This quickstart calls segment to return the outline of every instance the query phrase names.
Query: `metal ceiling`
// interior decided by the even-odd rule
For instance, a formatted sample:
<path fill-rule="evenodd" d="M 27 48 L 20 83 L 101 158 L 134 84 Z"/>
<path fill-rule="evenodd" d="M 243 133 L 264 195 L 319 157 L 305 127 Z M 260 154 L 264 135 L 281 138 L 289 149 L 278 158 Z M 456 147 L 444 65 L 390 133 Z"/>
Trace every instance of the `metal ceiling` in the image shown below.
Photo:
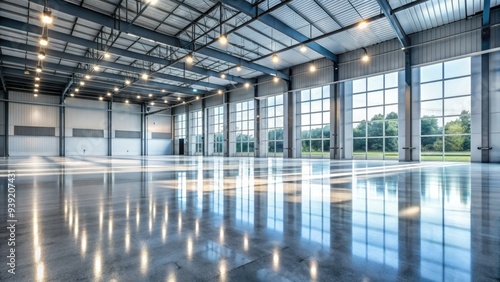
<path fill-rule="evenodd" d="M 38 63 L 39 39 L 43 31 L 43 24 L 40 18 L 46 4 L 51 11 L 55 21 L 48 26 L 49 44 L 45 51 L 48 57 L 44 60 L 39 93 L 55 95 L 68 95 L 72 93 L 83 98 L 111 97 L 105 95 L 111 91 L 113 100 L 145 103 L 161 99 L 170 99 L 205 94 L 225 89 L 233 83 L 235 87 L 246 82 L 254 82 L 256 77 L 263 75 L 276 75 L 284 79 L 290 79 L 282 69 L 324 57 L 334 61 L 339 54 L 398 37 L 404 46 L 408 44 L 407 35 L 466 18 L 483 10 L 484 0 L 280 0 L 202 0 L 2 0 L 0 4 L 0 77 L 8 90 L 33 91 L 35 69 Z M 229 45 L 223 46 L 217 40 L 221 33 L 228 35 Z M 362 30 L 355 26 L 362 20 L 370 21 L 368 27 Z M 185 62 L 185 56 L 194 53 L 195 63 L 191 65 Z M 140 79 L 143 72 L 151 75 L 147 81 Z M 270 59 L 275 53 L 281 58 L 277 63 Z M 491 0 L 491 7 L 500 5 L 500 0 Z M 308 47 L 306 52 L 298 51 L 302 43 Z M 25 67 L 31 71 L 29 75 L 24 74 Z M 104 58 L 104 52 L 111 54 L 109 58 Z M 131 80 L 131 85 L 125 85 L 125 80 Z M 79 81 L 85 81 L 85 86 L 79 86 Z M 99 71 L 94 70 L 95 64 L 100 67 Z M 136 95 L 145 96 L 137 101 Z M 85 79 L 84 75 L 90 75 L 91 79 Z"/>

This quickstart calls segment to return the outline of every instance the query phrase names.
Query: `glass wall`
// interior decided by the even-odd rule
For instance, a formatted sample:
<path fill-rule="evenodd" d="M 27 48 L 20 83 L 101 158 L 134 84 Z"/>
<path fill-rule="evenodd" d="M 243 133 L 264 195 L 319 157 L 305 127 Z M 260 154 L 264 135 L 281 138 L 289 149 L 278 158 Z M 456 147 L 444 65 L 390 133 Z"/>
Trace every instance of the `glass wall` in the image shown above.
<path fill-rule="evenodd" d="M 224 141 L 223 132 L 223 126 L 224 122 L 223 117 L 223 106 L 218 107 L 210 108 L 208 110 L 208 155 L 216 155 L 223 156 L 223 139 Z"/>
<path fill-rule="evenodd" d="M 301 157 L 310 158 L 329 158 L 330 154 L 330 85 L 301 91 L 297 99 L 297 109 L 298 143 L 301 149 L 300 154 Z"/>
<path fill-rule="evenodd" d="M 241 102 L 231 104 L 230 109 L 231 109 L 230 122 L 231 120 L 230 129 L 231 154 L 238 156 L 254 156 L 254 120 L 255 116 L 254 105 L 254 100 Z"/>
<path fill-rule="evenodd" d="M 261 126 L 262 128 L 260 136 L 262 140 L 263 148 L 267 148 L 267 157 L 282 157 L 283 155 L 284 118 L 283 95 L 278 95 L 273 97 L 269 97 L 261 101 Z"/>
<path fill-rule="evenodd" d="M 353 93 L 352 97 L 353 117 L 353 159 L 398 159 L 398 72 L 355 80 L 353 82 Z"/>
<path fill-rule="evenodd" d="M 421 67 L 420 72 L 421 126 L 421 160 L 426 161 L 470 161 L 471 105 L 471 62 L 470 58 L 467 58 Z"/>
<path fill-rule="evenodd" d="M 185 140 L 186 136 L 186 114 L 179 114 L 174 117 L 175 129 L 174 134 L 175 132 L 175 154 L 178 155 L 179 153 L 179 142 L 180 138 Z"/>
<path fill-rule="evenodd" d="M 190 136 L 190 152 L 189 150 L 190 155 L 202 155 L 203 153 L 203 139 L 202 114 L 202 110 L 198 111 L 190 112 L 190 132 L 189 130 Z"/>

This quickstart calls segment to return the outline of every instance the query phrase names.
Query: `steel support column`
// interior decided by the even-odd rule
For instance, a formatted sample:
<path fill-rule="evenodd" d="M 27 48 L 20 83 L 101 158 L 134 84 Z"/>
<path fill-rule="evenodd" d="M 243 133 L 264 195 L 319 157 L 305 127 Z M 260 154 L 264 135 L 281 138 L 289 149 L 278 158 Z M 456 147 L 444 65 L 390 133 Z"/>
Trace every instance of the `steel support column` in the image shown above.
<path fill-rule="evenodd" d="M 146 109 L 145 104 L 141 104 L 141 155 L 144 156 L 146 155 L 145 142 L 147 141 L 145 138 L 146 135 L 145 130 L 145 126 L 146 114 L 145 116 Z"/>
<path fill-rule="evenodd" d="M 59 116 L 59 156 L 64 157 L 65 155 L 65 120 L 66 120 L 65 116 L 64 95 L 61 95 L 60 99 Z"/>
<path fill-rule="evenodd" d="M 8 103 L 9 98 L 9 94 L 8 90 L 5 94 L 4 99 L 5 97 L 4 108 L 5 109 L 4 114 L 4 157 L 8 157 L 9 155 L 9 101 Z"/>
<path fill-rule="evenodd" d="M 108 156 L 112 156 L 112 142 L 113 138 L 112 129 L 113 129 L 112 122 L 112 108 L 113 100 L 112 97 L 110 101 L 108 101 L 107 109 L 108 108 L 107 112 L 108 124 L 108 145 L 107 143 L 108 149 Z"/>
<path fill-rule="evenodd" d="M 416 150 L 413 147 L 412 137 L 413 129 L 412 122 L 413 117 L 412 112 L 413 112 L 412 105 L 412 80 L 411 57 L 411 50 L 406 50 L 405 53 L 405 102 L 405 143 L 403 149 L 405 150 L 405 154 L 404 161 L 413 161 L 413 150 Z"/>
<path fill-rule="evenodd" d="M 341 159 L 342 149 L 340 145 L 340 117 L 341 119 L 340 110 L 340 86 L 338 83 L 330 84 L 330 130 L 331 134 L 330 139 L 330 159 Z M 338 65 L 334 63 L 334 73 L 333 82 L 337 82 L 339 80 L 339 76 Z"/>
<path fill-rule="evenodd" d="M 481 127 L 480 125 L 481 133 L 481 147 L 476 148 L 481 151 L 481 163 L 490 163 L 490 127 L 489 123 L 490 115 L 489 99 L 490 93 L 490 53 L 481 54 Z M 482 50 L 485 51 L 490 49 L 490 8 L 490 0 L 484 0 L 484 5 L 482 26 L 483 26 L 481 33 L 482 46 Z"/>
<path fill-rule="evenodd" d="M 260 123 L 261 119 L 260 114 L 260 101 L 261 100 L 257 99 L 258 95 L 258 86 L 254 86 L 254 109 L 255 113 L 254 124 L 254 156 L 257 157 L 264 157 L 267 153 L 267 147 L 262 146 L 262 152 L 261 150 L 261 146 Z"/>
<path fill-rule="evenodd" d="M 294 109 L 295 99 L 294 91 L 292 89 L 292 81 L 285 81 L 287 85 L 287 91 L 284 95 L 284 119 L 285 123 L 284 125 L 286 130 L 284 136 L 284 155 L 283 153 L 284 158 L 294 158 L 294 145 L 295 113 Z M 293 70 L 289 69 L 288 74 L 292 78 L 292 71 Z"/>
<path fill-rule="evenodd" d="M 189 102 L 186 102 L 185 106 L 186 120 L 186 130 L 185 147 L 185 155 L 189 155 L 188 156 L 191 154 L 190 149 L 190 131 L 191 133 L 190 126 L 190 119 L 189 106 Z"/>
<path fill-rule="evenodd" d="M 224 96 L 223 102 L 224 110 L 223 114 L 224 118 L 223 124 L 224 132 L 224 140 L 224 150 L 223 148 L 224 153 L 224 157 L 229 157 L 230 155 L 230 110 L 229 95 L 228 91 L 223 94 Z"/>

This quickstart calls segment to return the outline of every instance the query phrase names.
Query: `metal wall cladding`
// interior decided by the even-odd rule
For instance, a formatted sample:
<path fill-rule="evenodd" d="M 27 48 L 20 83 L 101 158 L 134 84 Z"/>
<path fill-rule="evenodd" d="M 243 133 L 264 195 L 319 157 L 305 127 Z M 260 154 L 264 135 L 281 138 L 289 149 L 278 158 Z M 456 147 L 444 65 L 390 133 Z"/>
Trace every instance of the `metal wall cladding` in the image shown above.
<path fill-rule="evenodd" d="M 59 155 L 59 137 L 25 136 L 9 136 L 9 156 L 57 156 Z"/>
<path fill-rule="evenodd" d="M 117 103 L 113 103 L 112 121 L 112 125 L 114 130 L 140 131 L 141 127 L 141 109 L 140 105 L 129 104 Z"/>
<path fill-rule="evenodd" d="M 60 101 L 60 100 L 59 96 L 45 95 L 41 95 L 41 94 L 36 97 L 31 93 L 13 91 L 9 91 L 9 100 L 14 101 L 27 102 L 40 103 L 44 103 L 58 105 Z"/>
<path fill-rule="evenodd" d="M 148 129 L 147 127 L 148 132 L 153 132 L 172 133 L 172 117 L 169 115 L 157 114 L 152 115 L 148 116 Z"/>
<path fill-rule="evenodd" d="M 141 132 L 139 131 L 129 131 L 119 130 L 115 130 L 115 138 L 135 138 L 140 139 L 141 137 Z"/>
<path fill-rule="evenodd" d="M 148 143 L 148 155 L 172 155 L 173 153 L 173 143 L 171 139 L 152 139 L 147 141 Z"/>
<path fill-rule="evenodd" d="M 68 107 L 66 108 L 65 115 L 66 119 L 65 124 L 66 128 L 96 129 L 102 130 L 107 129 L 108 124 L 107 109 L 107 102 L 92 101 L 72 98 L 68 98 L 65 103 Z M 73 108 L 70 106 L 79 107 L 83 108 Z"/>
<path fill-rule="evenodd" d="M 287 85 L 285 81 L 281 79 L 278 80 L 278 82 L 274 82 L 274 77 L 268 76 L 264 76 L 266 77 L 260 77 L 258 80 L 258 97 L 261 97 L 272 96 L 285 93 L 287 90 Z"/>
<path fill-rule="evenodd" d="M 360 49 L 342 54 L 339 57 L 340 62 L 339 67 L 339 79 L 344 80 L 380 73 L 397 70 L 404 68 L 405 60 L 405 56 L 403 51 L 401 51 L 401 45 L 399 40 L 395 39 L 386 42 L 367 47 L 366 46 L 367 52 L 370 56 L 370 62 L 364 62 L 360 60 L 364 53 L 364 51 Z"/>
<path fill-rule="evenodd" d="M 187 106 L 185 105 L 179 105 L 181 106 L 177 106 L 173 108 L 172 109 L 172 115 L 175 115 L 184 114 L 188 112 L 187 110 Z"/>
<path fill-rule="evenodd" d="M 139 139 L 130 139 L 118 138 L 112 140 L 112 155 L 114 156 L 129 155 L 137 156 L 141 155 L 141 140 Z"/>
<path fill-rule="evenodd" d="M 201 110 L 202 108 L 202 101 L 200 100 L 197 101 L 189 102 L 189 111 Z"/>
<path fill-rule="evenodd" d="M 491 47 L 493 48 L 500 47 L 500 26 L 495 26 L 491 28 Z M 491 22 L 494 23 L 499 23 L 500 21 L 500 10 L 495 10 L 497 11 L 492 12 L 491 17 Z"/>
<path fill-rule="evenodd" d="M 482 27 L 481 17 L 475 17 L 468 20 L 463 20 L 421 32 L 410 36 L 412 45 L 422 45 L 412 49 L 412 65 L 419 65 L 452 58 L 459 56 L 466 55 L 475 52 L 481 51 L 481 32 L 478 28 Z M 444 37 L 454 36 L 449 38 Z"/>
<path fill-rule="evenodd" d="M 333 62 L 327 59 L 321 59 L 312 62 L 296 66 L 292 68 L 292 89 L 298 89 L 309 88 L 311 87 L 324 85 L 330 83 L 334 80 L 334 69 Z M 310 70 L 311 65 L 315 65 L 316 71 L 312 72 Z"/>
<path fill-rule="evenodd" d="M 73 137 L 69 138 L 66 138 L 66 156 L 107 156 L 107 138 L 79 137 Z"/>
<path fill-rule="evenodd" d="M 500 52 L 496 52 L 491 54 L 490 61 L 490 98 L 489 103 L 490 113 L 489 117 L 490 121 L 490 143 L 489 145 L 494 149 L 490 151 L 490 161 L 496 163 L 500 163 L 500 123 L 498 122 L 500 119 Z M 474 144 L 470 144 L 473 146 Z"/>
<path fill-rule="evenodd" d="M 43 127 L 23 126 L 14 126 L 14 135 L 25 136 L 56 136 L 55 133 L 55 127 Z"/>
<path fill-rule="evenodd" d="M 223 95 L 215 95 L 205 99 L 205 107 L 208 108 L 219 106 L 223 104 Z"/>
<path fill-rule="evenodd" d="M 104 130 L 85 129 L 78 129 L 74 128 L 73 131 L 73 137 L 77 137 L 96 138 L 104 138 Z"/>
<path fill-rule="evenodd" d="M 19 125 L 20 126 L 26 126 L 49 127 L 59 127 L 59 107 L 24 104 L 14 103 L 10 102 L 9 105 L 9 120 L 10 134 L 13 135 L 13 126 Z"/>
<path fill-rule="evenodd" d="M 237 88 L 232 90 L 229 94 L 229 102 L 231 103 L 245 101 L 250 100 L 254 98 L 254 86 L 250 86 L 249 88 L 246 88 L 242 85 L 236 85 Z"/>

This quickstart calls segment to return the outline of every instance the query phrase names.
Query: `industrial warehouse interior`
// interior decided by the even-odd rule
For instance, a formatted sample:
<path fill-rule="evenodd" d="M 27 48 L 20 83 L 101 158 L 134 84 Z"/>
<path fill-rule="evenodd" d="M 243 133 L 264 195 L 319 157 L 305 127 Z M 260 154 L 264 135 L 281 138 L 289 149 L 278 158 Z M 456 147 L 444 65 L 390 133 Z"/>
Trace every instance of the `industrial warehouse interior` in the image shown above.
<path fill-rule="evenodd" d="M 494 281 L 500 280 L 500 0 L 0 0 L 0 281 Z"/>

